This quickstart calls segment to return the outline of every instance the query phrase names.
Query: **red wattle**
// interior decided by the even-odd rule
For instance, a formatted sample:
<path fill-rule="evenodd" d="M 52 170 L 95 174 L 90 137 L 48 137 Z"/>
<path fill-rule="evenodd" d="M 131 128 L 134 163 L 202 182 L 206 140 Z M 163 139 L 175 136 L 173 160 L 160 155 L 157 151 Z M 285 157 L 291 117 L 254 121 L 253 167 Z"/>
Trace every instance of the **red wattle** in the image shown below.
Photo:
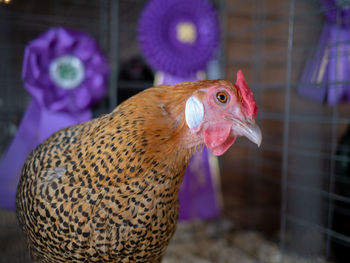
<path fill-rule="evenodd" d="M 235 140 L 235 136 L 231 136 L 231 125 L 229 124 L 216 124 L 218 125 L 213 125 L 209 127 L 204 130 L 204 142 L 207 147 L 212 150 L 213 154 L 217 156 L 221 155 L 226 152 L 231 145 L 232 145 Z"/>

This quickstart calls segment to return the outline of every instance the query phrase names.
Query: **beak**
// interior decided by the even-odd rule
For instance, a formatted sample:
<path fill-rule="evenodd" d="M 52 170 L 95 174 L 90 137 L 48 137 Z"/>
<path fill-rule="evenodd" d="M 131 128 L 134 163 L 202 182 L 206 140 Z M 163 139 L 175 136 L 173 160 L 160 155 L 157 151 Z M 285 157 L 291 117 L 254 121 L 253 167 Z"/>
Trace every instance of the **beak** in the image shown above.
<path fill-rule="evenodd" d="M 254 143 L 259 147 L 261 144 L 262 139 L 262 135 L 261 131 L 259 127 L 255 122 L 254 120 L 250 120 L 246 122 L 244 122 L 238 119 L 234 118 L 229 118 L 233 123 L 231 132 L 236 136 L 244 136 Z"/>

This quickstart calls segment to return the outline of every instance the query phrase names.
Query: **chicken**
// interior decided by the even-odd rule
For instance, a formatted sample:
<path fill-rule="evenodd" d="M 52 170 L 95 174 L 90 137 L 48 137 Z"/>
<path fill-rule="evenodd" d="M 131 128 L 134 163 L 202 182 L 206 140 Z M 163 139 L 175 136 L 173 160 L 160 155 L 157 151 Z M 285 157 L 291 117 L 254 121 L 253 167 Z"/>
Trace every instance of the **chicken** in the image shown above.
<path fill-rule="evenodd" d="M 257 107 L 241 71 L 238 71 L 236 86 L 225 80 L 208 80 L 183 83 L 171 86 L 159 86 L 148 89 L 123 102 L 111 113 L 85 123 L 63 129 L 55 133 L 35 149 L 28 158 L 23 168 L 16 196 L 16 210 L 19 224 L 27 237 L 33 262 L 159 262 L 175 230 L 178 217 L 178 194 L 184 172 L 192 154 L 204 144 L 216 155 L 221 155 L 232 145 L 237 136 L 245 136 L 259 145 L 261 141 L 261 132 L 254 120 L 257 113 Z"/>

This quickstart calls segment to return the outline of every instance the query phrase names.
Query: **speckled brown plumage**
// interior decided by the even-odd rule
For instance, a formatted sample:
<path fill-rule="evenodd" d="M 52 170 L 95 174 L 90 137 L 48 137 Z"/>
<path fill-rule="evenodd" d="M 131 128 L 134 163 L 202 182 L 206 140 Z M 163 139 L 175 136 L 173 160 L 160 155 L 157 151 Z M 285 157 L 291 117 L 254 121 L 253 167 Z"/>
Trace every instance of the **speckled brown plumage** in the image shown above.
<path fill-rule="evenodd" d="M 111 113 L 94 120 L 58 131 L 31 153 L 23 169 L 17 192 L 17 214 L 19 222 L 27 238 L 34 262 L 159 262 L 174 232 L 178 216 L 178 192 L 186 166 L 193 152 L 203 141 L 190 135 L 184 119 L 184 107 L 186 99 L 198 89 L 220 84 L 232 88 L 232 84 L 223 80 L 193 82 L 171 87 L 162 86 L 146 90 L 121 104 Z"/>

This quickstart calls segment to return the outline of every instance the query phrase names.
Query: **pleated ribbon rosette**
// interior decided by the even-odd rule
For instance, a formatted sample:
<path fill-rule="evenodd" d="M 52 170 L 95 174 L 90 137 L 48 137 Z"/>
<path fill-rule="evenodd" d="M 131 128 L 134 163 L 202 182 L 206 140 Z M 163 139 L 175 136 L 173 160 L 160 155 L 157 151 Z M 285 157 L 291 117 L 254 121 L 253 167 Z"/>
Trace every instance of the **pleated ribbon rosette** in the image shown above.
<path fill-rule="evenodd" d="M 181 82 L 192 81 L 205 78 L 203 72 L 207 67 L 207 63 L 213 58 L 216 53 L 220 38 L 218 17 L 212 4 L 207 0 L 150 0 L 141 14 L 138 27 L 140 47 L 149 64 L 157 71 L 155 84 L 176 84 Z M 179 194 L 180 206 L 180 220 L 203 219 L 212 218 L 220 214 L 220 191 L 217 184 L 219 175 L 217 163 L 217 159 L 204 147 L 203 151 L 198 153 L 193 156 L 186 171 Z"/>
<path fill-rule="evenodd" d="M 330 0 L 320 0 L 324 11 L 325 18 L 325 22 L 317 47 L 312 53 L 306 63 L 301 79 L 301 83 L 298 87 L 298 91 L 300 95 L 322 103 L 324 102 L 331 106 L 333 106 L 341 102 L 350 102 L 350 14 L 350 5 L 348 1 Z"/>
<path fill-rule="evenodd" d="M 101 51 L 93 37 L 84 33 L 61 27 L 49 30 L 30 42 L 25 49 L 22 73 L 25 88 L 31 96 L 31 100 L 15 136 L 9 147 L 4 153 L 0 161 L 0 208 L 12 209 L 15 207 L 15 193 L 22 167 L 29 153 L 37 146 L 55 132 L 66 127 L 90 120 L 92 116 L 90 107 L 106 94 L 109 70 L 107 59 Z"/>

